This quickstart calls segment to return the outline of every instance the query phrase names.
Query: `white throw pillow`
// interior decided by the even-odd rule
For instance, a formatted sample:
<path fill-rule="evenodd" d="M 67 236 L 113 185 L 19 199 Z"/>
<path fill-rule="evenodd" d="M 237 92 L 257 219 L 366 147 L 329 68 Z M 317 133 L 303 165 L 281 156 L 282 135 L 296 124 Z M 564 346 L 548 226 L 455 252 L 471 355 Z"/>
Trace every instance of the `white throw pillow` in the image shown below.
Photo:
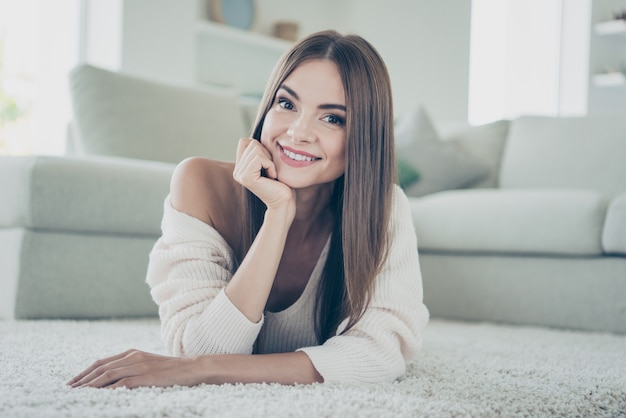
<path fill-rule="evenodd" d="M 416 104 L 403 117 L 399 119 L 395 127 L 395 132 L 398 160 L 408 164 L 419 173 L 418 181 L 408 186 L 405 193 L 410 196 L 420 196 L 440 191 L 468 187 L 477 182 L 489 174 L 489 167 L 472 156 L 461 148 L 457 144 L 440 140 L 439 136 L 422 105 Z"/>

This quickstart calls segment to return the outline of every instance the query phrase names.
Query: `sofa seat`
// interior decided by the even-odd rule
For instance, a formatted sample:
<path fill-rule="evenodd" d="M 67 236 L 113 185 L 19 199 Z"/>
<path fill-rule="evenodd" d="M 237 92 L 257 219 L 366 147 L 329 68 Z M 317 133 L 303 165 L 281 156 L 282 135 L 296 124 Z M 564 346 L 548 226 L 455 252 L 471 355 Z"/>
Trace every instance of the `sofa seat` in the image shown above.
<path fill-rule="evenodd" d="M 463 190 L 443 192 L 411 200 L 412 213 L 421 250 L 477 253 L 574 256 L 602 256 L 605 251 L 602 244 L 604 224 L 608 203 L 608 199 L 598 192 L 586 190 L 508 190 L 487 189 L 483 190 Z"/>

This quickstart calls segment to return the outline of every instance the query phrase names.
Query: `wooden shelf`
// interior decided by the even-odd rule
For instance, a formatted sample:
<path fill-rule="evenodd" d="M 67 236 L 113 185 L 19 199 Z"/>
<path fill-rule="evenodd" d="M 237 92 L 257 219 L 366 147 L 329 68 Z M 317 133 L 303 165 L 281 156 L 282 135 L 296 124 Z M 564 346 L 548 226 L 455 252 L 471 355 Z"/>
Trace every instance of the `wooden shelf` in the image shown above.
<path fill-rule="evenodd" d="M 626 74 L 621 72 L 615 72 L 609 73 L 597 74 L 593 75 L 592 79 L 595 86 L 602 87 L 615 87 L 626 86 Z"/>
<path fill-rule="evenodd" d="M 597 34 L 604 35 L 626 35 L 626 20 L 621 19 L 619 20 L 614 20 L 597 23 L 595 26 L 595 30 Z"/>

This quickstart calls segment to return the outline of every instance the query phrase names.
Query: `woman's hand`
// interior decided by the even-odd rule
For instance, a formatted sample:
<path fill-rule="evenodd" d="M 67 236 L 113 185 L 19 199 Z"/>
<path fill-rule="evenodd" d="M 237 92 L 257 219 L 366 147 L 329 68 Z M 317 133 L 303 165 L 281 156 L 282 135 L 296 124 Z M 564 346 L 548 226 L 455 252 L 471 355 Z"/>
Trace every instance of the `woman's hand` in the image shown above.
<path fill-rule="evenodd" d="M 135 350 L 130 350 L 121 354 L 97 361 L 91 366 L 68 382 L 67 384 L 73 387 L 117 388 L 118 387 L 135 388 L 143 386 L 158 386 L 162 387 L 176 385 L 193 386 L 204 382 L 202 373 L 203 367 L 199 367 L 197 363 L 200 358 L 181 358 L 158 355 Z"/>
<path fill-rule="evenodd" d="M 81 387 L 110 388 L 164 387 L 176 385 L 185 386 L 193 386 L 204 383 L 208 384 L 239 383 L 256 383 L 305 384 L 324 381 L 321 376 L 314 367 L 308 356 L 303 352 L 295 352 L 259 355 L 226 354 L 222 355 L 207 355 L 190 358 L 182 358 L 163 356 L 134 350 L 130 350 L 124 353 L 98 361 L 67 383 L 74 388 Z"/>
<path fill-rule="evenodd" d="M 269 209 L 280 208 L 284 208 L 295 209 L 295 198 L 294 191 L 288 186 L 278 180 L 276 168 L 269 151 L 259 141 L 252 139 L 241 139 L 238 144 L 236 164 L 233 173 L 234 179 L 245 187 L 258 197 Z M 266 173 L 267 177 L 262 176 L 262 170 Z"/>

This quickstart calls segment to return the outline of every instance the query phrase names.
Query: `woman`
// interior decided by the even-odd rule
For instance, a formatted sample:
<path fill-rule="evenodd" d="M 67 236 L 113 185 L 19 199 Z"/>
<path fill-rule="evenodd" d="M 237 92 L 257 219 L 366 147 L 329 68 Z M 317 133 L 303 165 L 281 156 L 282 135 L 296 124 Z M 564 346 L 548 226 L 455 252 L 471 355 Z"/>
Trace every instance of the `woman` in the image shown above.
<path fill-rule="evenodd" d="M 152 251 L 147 276 L 153 298 L 159 305 L 163 337 L 172 358 L 133 350 L 96 362 L 68 383 L 73 386 L 118 387 L 193 385 L 202 383 L 275 382 L 287 384 L 337 381 L 390 382 L 405 372 L 405 361 L 416 353 L 429 314 L 422 302 L 422 288 L 416 242 L 407 200 L 395 182 L 391 87 L 385 64 L 372 46 L 359 37 L 328 31 L 311 35 L 294 46 L 277 65 L 263 97 L 251 139 L 240 139 L 235 163 L 219 162 L 197 157 L 183 161 L 174 172 L 162 222 L 163 234 Z"/>

